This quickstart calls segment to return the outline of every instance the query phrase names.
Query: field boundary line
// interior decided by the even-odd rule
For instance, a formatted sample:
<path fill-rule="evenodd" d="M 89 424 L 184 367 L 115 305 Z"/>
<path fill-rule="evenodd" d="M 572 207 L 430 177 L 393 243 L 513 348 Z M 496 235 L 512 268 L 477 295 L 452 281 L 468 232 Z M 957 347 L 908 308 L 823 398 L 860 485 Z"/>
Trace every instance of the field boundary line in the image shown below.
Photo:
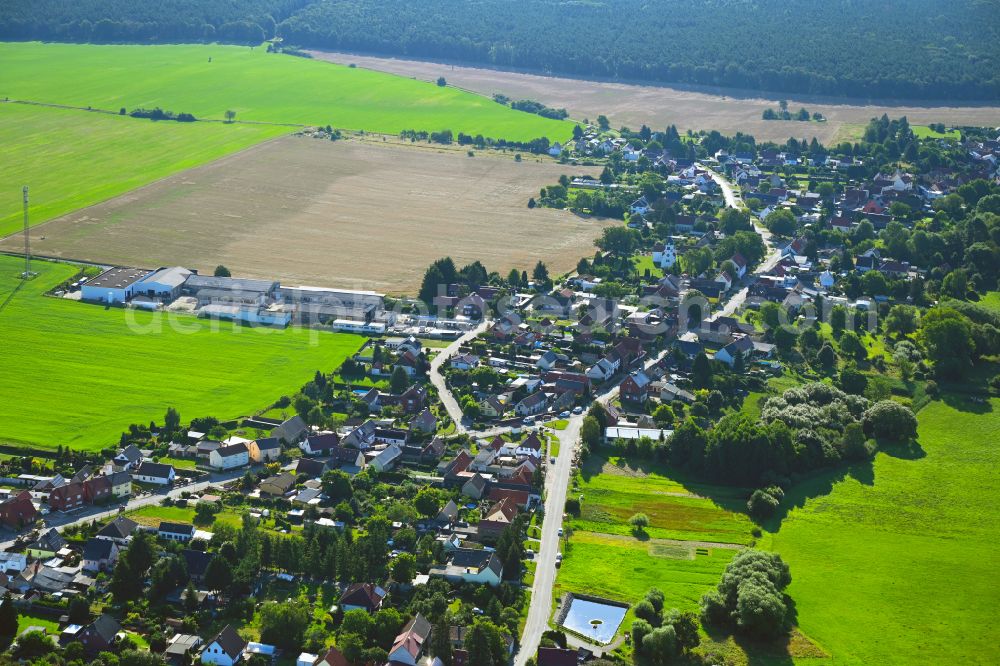
<path fill-rule="evenodd" d="M 742 544 L 719 542 L 662 538 L 651 538 L 644 540 L 640 540 L 629 536 L 617 534 L 612 534 L 600 532 L 592 532 L 588 530 L 581 530 L 577 533 L 589 533 L 601 538 L 605 538 L 609 540 L 627 542 L 646 545 L 654 545 L 659 544 L 666 545 L 685 546 L 695 548 L 712 548 L 734 550 L 739 550 L 749 547 Z"/>
<path fill-rule="evenodd" d="M 128 114 L 122 114 L 118 111 L 98 108 L 27 100 L 6 98 L 0 101 L 4 103 L 17 104 L 89 112 L 121 117 L 122 116 L 132 118 L 136 120 L 150 120 L 145 118 L 134 118 Z M 261 125 L 281 127 L 295 127 L 299 128 L 312 127 L 313 125 L 272 121 L 240 120 L 227 121 L 223 119 L 203 118 L 195 118 L 193 122 L 227 124 Z M 153 120 L 150 122 L 178 122 L 164 119 L 165 120 Z"/>

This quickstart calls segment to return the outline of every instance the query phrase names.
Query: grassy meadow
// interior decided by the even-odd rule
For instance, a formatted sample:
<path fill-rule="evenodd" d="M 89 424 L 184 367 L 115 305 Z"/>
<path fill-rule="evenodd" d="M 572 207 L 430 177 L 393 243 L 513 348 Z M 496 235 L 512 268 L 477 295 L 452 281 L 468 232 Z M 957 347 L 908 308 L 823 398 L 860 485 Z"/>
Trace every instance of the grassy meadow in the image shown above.
<path fill-rule="evenodd" d="M 636 513 L 645 513 L 651 521 L 646 533 L 651 539 L 667 539 L 747 545 L 752 541 L 752 523 L 745 515 L 733 512 L 745 504 L 745 493 L 739 489 L 731 490 L 685 483 L 659 466 L 629 468 L 618 458 L 607 459 L 595 454 L 585 462 L 578 487 L 571 490 L 570 496 L 582 496 L 581 516 L 573 521 L 574 530 L 625 536 L 633 534 L 628 519 Z"/>
<path fill-rule="evenodd" d="M 1000 457 L 996 443 L 1000 437 L 1000 399 L 984 404 L 934 401 L 919 412 L 919 449 L 880 453 L 870 471 L 863 468 L 840 480 L 839 475 L 817 478 L 796 489 L 785 499 L 796 507 L 764 541 L 789 563 L 794 581 L 787 591 L 796 602 L 799 626 L 840 664 L 994 663 L 1000 637 L 993 618 L 1000 603 L 1000 588 L 995 584 L 1000 568 L 996 547 L 1000 534 L 996 517 L 1000 480 L 996 472 Z"/>
<path fill-rule="evenodd" d="M 512 140 L 528 140 L 543 136 L 562 141 L 571 136 L 572 124 L 506 108 L 484 96 L 395 75 L 280 54 L 267 54 L 265 48 L 212 45 L 82 45 L 27 43 L 0 43 L 0 92 L 14 99 L 114 110 L 158 107 L 176 112 L 189 112 L 201 119 L 223 119 L 227 110 L 237 111 L 236 121 L 328 125 L 343 129 L 395 134 L 405 129 L 436 131 L 444 129 Z"/>
<path fill-rule="evenodd" d="M 655 540 L 642 541 L 629 537 L 623 538 L 581 531 L 572 535 L 569 546 L 564 549 L 566 556 L 559 572 L 553 596 L 558 597 L 567 591 L 595 594 L 635 605 L 651 587 L 659 587 L 665 594 L 665 607 L 697 612 L 701 596 L 717 585 L 726 566 L 737 551 L 723 548 L 708 548 L 702 549 L 671 543 L 659 543 Z M 631 608 L 622 629 L 627 632 L 635 615 Z"/>
<path fill-rule="evenodd" d="M 0 255 L 0 366 L 4 370 L 0 389 L 0 444 L 25 444 L 50 450 L 60 445 L 92 450 L 117 444 L 120 433 L 132 422 L 160 421 L 169 405 L 178 409 L 183 419 L 211 415 L 225 420 L 263 408 L 282 395 L 294 393 L 317 369 L 332 370 L 361 345 L 361 337 L 298 329 L 277 330 L 237 327 L 221 321 L 214 331 L 211 323 L 188 316 L 170 319 L 161 314 L 113 309 L 41 296 L 47 290 L 76 274 L 75 266 L 37 261 L 32 266 L 40 274 L 17 291 L 22 260 Z"/>
<path fill-rule="evenodd" d="M 203 164 L 271 138 L 289 132 L 290 128 L 266 125 L 206 123 L 160 123 L 106 114 L 11 103 L 0 103 L 0 141 L 6 158 L 4 168 L 0 170 L 0 237 L 22 229 L 22 185 L 29 184 L 31 199 L 31 221 L 33 225 L 116 196 L 179 171 Z"/>

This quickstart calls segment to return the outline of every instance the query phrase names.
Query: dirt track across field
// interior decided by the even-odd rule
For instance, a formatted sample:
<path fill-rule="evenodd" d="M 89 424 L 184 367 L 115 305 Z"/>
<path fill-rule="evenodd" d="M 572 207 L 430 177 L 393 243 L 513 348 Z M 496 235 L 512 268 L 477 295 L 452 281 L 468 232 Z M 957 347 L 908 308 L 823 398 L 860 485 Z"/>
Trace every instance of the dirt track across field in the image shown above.
<path fill-rule="evenodd" d="M 827 98 L 796 96 L 788 99 L 790 109 L 795 112 L 801 107 L 824 114 L 828 122 L 764 121 L 761 115 L 766 108 L 777 108 L 778 95 L 765 99 L 760 93 L 728 90 L 701 92 L 676 88 L 581 80 L 409 60 L 339 53 L 312 52 L 315 58 L 431 81 L 443 75 L 450 84 L 489 96 L 499 92 L 516 99 L 532 99 L 556 108 L 566 108 L 574 119 L 595 119 L 600 113 L 609 117 L 613 127 L 627 126 L 636 129 L 644 124 L 659 130 L 673 123 L 681 130 L 718 130 L 728 135 L 739 131 L 751 134 L 759 140 L 785 141 L 790 137 L 811 139 L 814 135 L 821 142 L 858 138 L 860 127 L 872 118 L 886 113 L 891 117 L 906 116 L 911 123 L 922 124 L 941 122 L 951 125 L 1000 126 L 1000 105 L 952 107 L 939 103 L 840 101 Z"/>
<path fill-rule="evenodd" d="M 279 279 L 287 285 L 305 284 L 376 290 L 394 294 L 415 292 L 429 263 L 449 254 L 459 266 L 478 259 L 488 268 L 505 274 L 513 267 L 529 271 L 541 259 L 554 275 L 574 268 L 579 258 L 594 253 L 593 241 L 610 220 L 584 219 L 566 211 L 526 207 L 542 186 L 555 184 L 560 174 L 575 175 L 577 169 L 526 155 L 520 163 L 511 155 L 483 151 L 469 158 L 464 150 L 381 143 L 380 139 L 330 141 L 300 137 L 285 137 L 176 175 L 98 205 L 53 220 L 32 230 L 32 250 L 42 255 L 146 267 L 182 265 L 208 272 L 221 263 L 238 276 Z M 0 249 L 17 252 L 24 244 L 19 233 L 0 242 Z"/>

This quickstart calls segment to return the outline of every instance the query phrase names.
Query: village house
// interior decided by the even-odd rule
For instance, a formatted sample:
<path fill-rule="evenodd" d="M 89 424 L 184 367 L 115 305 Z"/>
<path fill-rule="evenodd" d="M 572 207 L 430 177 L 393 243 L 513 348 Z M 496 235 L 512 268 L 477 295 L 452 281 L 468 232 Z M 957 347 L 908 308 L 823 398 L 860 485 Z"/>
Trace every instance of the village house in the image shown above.
<path fill-rule="evenodd" d="M 232 666 L 240 660 L 246 647 L 247 643 L 230 625 L 226 625 L 205 647 L 201 656 L 201 663 L 216 666 Z"/>
<path fill-rule="evenodd" d="M 520 416 L 531 416 L 542 413 L 547 409 L 549 398 L 544 392 L 536 392 L 522 399 L 515 407 L 515 412 Z"/>
<path fill-rule="evenodd" d="M 313 456 L 326 454 L 333 449 L 338 448 L 340 443 L 340 437 L 335 433 L 329 432 L 309 435 L 300 443 L 299 447 L 304 454 Z"/>
<path fill-rule="evenodd" d="M 131 539 L 132 535 L 139 527 L 138 523 L 122 515 L 120 515 L 106 524 L 96 533 L 95 538 L 100 539 L 105 539 L 113 542 L 122 547 L 127 546 Z"/>
<path fill-rule="evenodd" d="M 113 472 L 105 477 L 111 485 L 111 495 L 119 499 L 125 498 L 131 495 L 131 487 L 132 481 L 131 474 L 127 472 Z"/>
<path fill-rule="evenodd" d="M 115 471 L 127 471 L 139 466 L 143 459 L 141 451 L 134 445 L 128 445 L 115 456 L 112 461 Z"/>
<path fill-rule="evenodd" d="M 459 370 L 467 371 L 476 368 L 480 363 L 479 357 L 472 354 L 457 354 L 450 359 L 449 363 L 450 367 Z"/>
<path fill-rule="evenodd" d="M 49 495 L 48 502 L 51 510 L 58 511 L 69 511 L 80 507 L 84 505 L 84 493 L 82 484 L 77 482 L 69 482 L 53 489 Z"/>
<path fill-rule="evenodd" d="M 283 422 L 271 431 L 270 435 L 279 441 L 291 444 L 298 442 L 308 431 L 308 426 L 301 416 L 296 415 Z"/>
<path fill-rule="evenodd" d="M 381 473 L 393 469 L 402 457 L 402 451 L 399 445 L 394 442 L 381 451 L 372 459 L 370 463 L 375 470 Z"/>
<path fill-rule="evenodd" d="M 167 464 L 148 462 L 143 462 L 139 467 L 132 472 L 132 479 L 138 482 L 158 485 L 172 485 L 176 475 L 174 466 Z"/>
<path fill-rule="evenodd" d="M 111 480 L 106 476 L 102 475 L 88 478 L 83 482 L 84 497 L 87 502 L 92 504 L 105 502 L 113 498 L 113 486 Z"/>
<path fill-rule="evenodd" d="M 542 646 L 538 648 L 537 659 L 537 666 L 578 666 L 580 657 L 578 651 L 574 649 L 555 647 L 548 647 Z"/>
<path fill-rule="evenodd" d="M 420 414 L 410 421 L 409 425 L 411 432 L 432 433 L 436 431 L 437 427 L 437 419 L 430 410 L 425 408 Z"/>
<path fill-rule="evenodd" d="M 119 624 L 111 615 L 103 614 L 76 634 L 76 640 L 83 644 L 85 652 L 89 655 L 95 655 L 101 652 L 108 651 L 114 644 L 121 629 Z"/>
<path fill-rule="evenodd" d="M 303 475 L 316 479 L 321 477 L 327 470 L 331 469 L 328 461 L 304 457 L 297 460 L 295 471 L 296 476 Z M 357 455 L 362 455 L 359 451 L 353 451 Z"/>
<path fill-rule="evenodd" d="M 487 419 L 495 419 L 501 417 L 506 412 L 504 405 L 497 396 L 488 396 L 479 401 L 480 412 L 481 416 Z"/>
<path fill-rule="evenodd" d="M 418 613 L 415 617 L 407 624 L 396 638 L 389 652 L 388 658 L 390 663 L 408 666 L 417 666 L 431 635 L 432 627 L 429 621 Z"/>
<path fill-rule="evenodd" d="M 243 443 L 238 443 L 219 447 L 210 453 L 209 460 L 210 466 L 218 470 L 226 470 L 238 468 L 248 465 L 250 460 L 247 445 Z"/>
<path fill-rule="evenodd" d="M 261 464 L 278 460 L 281 454 L 281 440 L 273 436 L 271 437 L 258 439 L 250 442 L 248 446 L 250 460 L 257 464 Z"/>
<path fill-rule="evenodd" d="M 498 555 L 492 551 L 474 549 L 460 548 L 451 552 L 447 563 L 443 566 L 432 567 L 429 572 L 432 577 L 441 577 L 451 582 L 461 582 L 477 584 L 487 584 L 495 587 L 501 583 L 503 567 Z"/>
<path fill-rule="evenodd" d="M 259 485 L 259 491 L 261 495 L 265 495 L 273 497 L 282 497 L 292 490 L 295 486 L 296 476 L 286 472 L 262 480 Z"/>
<path fill-rule="evenodd" d="M 345 612 L 352 610 L 363 610 L 371 614 L 380 610 L 387 592 L 380 587 L 370 583 L 355 583 L 348 586 L 341 597 L 340 601 L 341 609 Z"/>
<path fill-rule="evenodd" d="M 194 537 L 195 529 L 193 525 L 165 521 L 161 521 L 157 531 L 158 538 L 170 541 L 185 542 L 191 541 Z"/>
<path fill-rule="evenodd" d="M 505 498 L 493 505 L 482 518 L 477 526 L 480 539 L 484 541 L 493 541 L 499 538 L 505 529 L 511 526 L 518 513 L 517 505 Z"/>
<path fill-rule="evenodd" d="M 119 547 L 115 541 L 98 538 L 91 538 L 85 542 L 82 555 L 82 566 L 83 570 L 94 573 L 110 571 L 118 561 Z"/>
<path fill-rule="evenodd" d="M 651 378 L 643 371 L 637 371 L 632 373 L 622 381 L 619 387 L 620 396 L 623 401 L 628 401 L 638 403 L 646 402 L 650 390 Z"/>

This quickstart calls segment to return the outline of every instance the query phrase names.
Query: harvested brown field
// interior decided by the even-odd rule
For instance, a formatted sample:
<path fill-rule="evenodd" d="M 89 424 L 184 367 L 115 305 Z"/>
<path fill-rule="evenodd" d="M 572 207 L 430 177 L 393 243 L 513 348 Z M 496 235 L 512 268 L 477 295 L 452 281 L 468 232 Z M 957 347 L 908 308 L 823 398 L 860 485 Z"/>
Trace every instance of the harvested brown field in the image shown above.
<path fill-rule="evenodd" d="M 574 119 L 594 119 L 600 114 L 607 115 L 614 127 L 626 126 L 637 128 L 643 124 L 659 130 L 673 123 L 681 130 L 718 130 L 728 135 L 739 131 L 751 134 L 759 140 L 785 141 L 790 137 L 810 139 L 814 136 L 822 142 L 857 136 L 857 126 L 885 113 L 892 117 L 906 116 L 914 125 L 941 122 L 951 125 L 1000 126 L 1000 105 L 943 107 L 938 103 L 844 101 L 829 98 L 798 96 L 787 100 L 792 111 L 803 108 L 824 114 L 828 122 L 764 121 L 761 117 L 765 108 L 776 108 L 778 97 L 764 98 L 761 93 L 732 90 L 704 91 L 646 85 L 581 80 L 427 62 L 339 53 L 312 52 L 314 57 L 430 81 L 444 75 L 449 84 L 489 96 L 499 92 L 516 99 L 532 99 L 556 108 L 566 108 Z"/>
<path fill-rule="evenodd" d="M 470 158 L 461 150 L 367 140 L 326 141 L 301 137 L 285 137 L 176 175 L 108 201 L 53 220 L 33 230 L 32 247 L 36 254 L 115 264 L 143 266 L 182 265 L 208 272 L 221 263 L 238 276 L 279 279 L 284 283 L 376 290 L 391 293 L 415 293 L 427 265 L 448 254 L 460 265 L 479 259 L 491 270 L 528 269 L 542 259 L 554 275 L 574 268 L 579 258 L 594 253 L 593 241 L 610 221 L 582 218 L 565 211 L 527 207 L 528 199 L 572 169 L 545 158 L 528 158 L 516 163 L 512 155 L 483 151 Z M 0 242 L 0 249 L 18 251 L 23 242 L 19 233 Z"/>

